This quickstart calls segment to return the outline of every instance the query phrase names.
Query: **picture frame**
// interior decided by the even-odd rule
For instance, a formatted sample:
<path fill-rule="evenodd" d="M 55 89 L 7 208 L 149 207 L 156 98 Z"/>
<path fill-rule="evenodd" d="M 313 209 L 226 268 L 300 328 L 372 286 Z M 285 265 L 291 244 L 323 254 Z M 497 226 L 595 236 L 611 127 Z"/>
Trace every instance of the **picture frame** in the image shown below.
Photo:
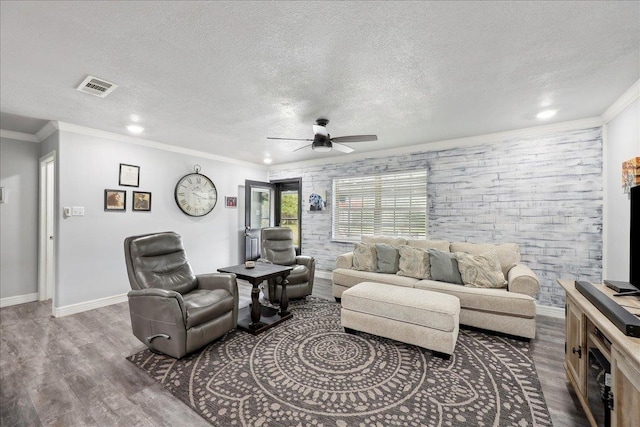
<path fill-rule="evenodd" d="M 151 212 L 151 206 L 152 196 L 151 192 L 146 192 L 132 191 L 132 211 L 142 211 Z"/>
<path fill-rule="evenodd" d="M 119 168 L 119 186 L 139 187 L 139 179 L 140 167 L 135 165 L 125 164 L 120 163 Z"/>
<path fill-rule="evenodd" d="M 112 189 L 104 189 L 104 211 L 119 211 L 123 212 L 126 211 L 126 191 L 122 190 Z"/>
<path fill-rule="evenodd" d="M 237 208 L 237 197 L 229 196 L 225 196 L 225 207 L 228 208 Z"/>

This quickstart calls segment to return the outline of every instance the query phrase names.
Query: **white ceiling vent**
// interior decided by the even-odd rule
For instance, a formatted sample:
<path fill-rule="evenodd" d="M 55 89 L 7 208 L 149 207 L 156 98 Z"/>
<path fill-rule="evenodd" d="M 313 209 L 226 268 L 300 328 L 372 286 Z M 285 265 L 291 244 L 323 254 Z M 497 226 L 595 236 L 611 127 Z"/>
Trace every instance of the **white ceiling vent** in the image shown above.
<path fill-rule="evenodd" d="M 76 89 L 79 91 L 90 94 L 100 97 L 104 98 L 110 93 L 118 87 L 118 85 L 106 81 L 89 75 L 84 80 Z"/>

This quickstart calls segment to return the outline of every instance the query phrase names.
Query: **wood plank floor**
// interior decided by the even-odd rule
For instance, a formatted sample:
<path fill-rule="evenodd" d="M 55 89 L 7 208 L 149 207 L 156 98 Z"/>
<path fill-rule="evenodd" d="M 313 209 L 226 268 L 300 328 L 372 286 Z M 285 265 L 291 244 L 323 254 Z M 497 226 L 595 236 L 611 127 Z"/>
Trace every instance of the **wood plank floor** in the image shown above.
<path fill-rule="evenodd" d="M 0 426 L 208 426 L 203 419 L 137 368 L 124 358 L 145 348 L 132 334 L 127 302 L 60 318 L 51 318 L 51 301 L 22 304 L 0 309 Z M 567 380 L 562 366 L 564 347 L 564 320 L 538 316 L 537 337 L 532 343 L 535 362 L 548 406 L 555 426 L 586 426 L 588 423 Z M 316 279 L 313 295 L 331 300 L 331 282 L 325 279 Z M 239 282 L 241 307 L 248 305 L 251 286 L 245 282 Z"/>

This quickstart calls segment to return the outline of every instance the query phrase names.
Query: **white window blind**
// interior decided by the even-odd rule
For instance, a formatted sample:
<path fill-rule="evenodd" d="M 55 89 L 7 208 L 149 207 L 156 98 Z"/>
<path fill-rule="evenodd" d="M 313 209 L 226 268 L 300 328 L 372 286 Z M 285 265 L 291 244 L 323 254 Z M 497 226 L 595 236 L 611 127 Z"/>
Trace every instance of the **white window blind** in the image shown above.
<path fill-rule="evenodd" d="M 333 178 L 332 235 L 333 240 L 357 241 L 364 235 L 394 235 L 408 237 L 426 238 L 427 228 L 427 170 L 419 170 L 373 176 Z"/>

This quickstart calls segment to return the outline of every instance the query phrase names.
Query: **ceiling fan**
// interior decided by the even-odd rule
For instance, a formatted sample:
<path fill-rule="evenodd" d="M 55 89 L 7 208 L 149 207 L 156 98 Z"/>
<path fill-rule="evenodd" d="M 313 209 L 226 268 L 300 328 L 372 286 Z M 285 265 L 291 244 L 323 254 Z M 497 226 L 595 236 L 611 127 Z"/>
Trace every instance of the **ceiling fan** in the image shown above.
<path fill-rule="evenodd" d="M 365 142 L 370 141 L 377 141 L 377 135 L 356 135 L 336 137 L 331 137 L 326 128 L 326 126 L 329 122 L 329 120 L 325 118 L 318 118 L 313 126 L 313 130 L 315 135 L 313 139 L 282 138 L 274 137 L 267 137 L 267 139 L 280 140 L 309 141 L 313 143 L 304 146 L 293 151 L 298 151 L 310 147 L 315 151 L 320 152 L 327 152 L 334 149 L 343 153 L 350 153 L 354 151 L 354 149 L 341 143 Z"/>

